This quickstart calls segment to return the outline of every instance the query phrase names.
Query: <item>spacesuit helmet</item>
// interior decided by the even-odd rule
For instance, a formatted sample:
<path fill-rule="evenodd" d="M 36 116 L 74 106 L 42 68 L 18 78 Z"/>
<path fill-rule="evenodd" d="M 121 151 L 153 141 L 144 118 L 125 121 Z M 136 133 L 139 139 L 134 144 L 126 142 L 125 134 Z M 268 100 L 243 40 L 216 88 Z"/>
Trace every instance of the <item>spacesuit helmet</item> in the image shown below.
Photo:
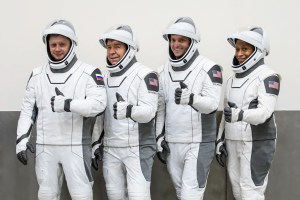
<path fill-rule="evenodd" d="M 200 42 L 200 35 L 197 29 L 193 20 L 189 17 L 180 17 L 170 22 L 166 29 L 163 32 L 163 37 L 166 41 L 170 42 L 170 35 L 174 34 L 177 35 L 181 35 L 190 38 L 191 40 L 190 46 L 184 54 L 184 55 L 179 58 L 176 58 L 173 53 L 170 46 L 169 47 L 169 60 L 172 66 L 175 67 L 181 67 L 185 65 L 192 57 L 196 51 L 197 49 L 197 43 Z"/>
<path fill-rule="evenodd" d="M 110 39 L 119 41 L 127 45 L 127 50 L 124 55 L 120 60 L 119 62 L 115 64 L 111 64 L 107 58 L 106 57 L 107 69 L 110 73 L 115 73 L 120 71 L 126 67 L 134 57 L 139 48 L 136 36 L 134 30 L 128 25 L 118 25 L 111 28 L 105 33 L 100 37 L 99 41 L 102 46 L 107 49 L 107 40 Z"/>
<path fill-rule="evenodd" d="M 254 27 L 248 27 L 228 36 L 227 40 L 235 49 L 237 40 L 241 40 L 250 44 L 254 46 L 254 50 L 252 54 L 242 63 L 240 64 L 236 58 L 235 55 L 232 62 L 232 68 L 235 73 L 241 73 L 246 71 L 252 67 L 260 60 L 266 56 L 270 53 L 270 48 L 269 39 L 265 31 L 260 27 L 252 26 Z"/>
<path fill-rule="evenodd" d="M 46 28 L 43 34 L 43 35 L 42 39 L 46 46 L 47 53 L 48 59 L 50 66 L 54 69 L 61 69 L 65 67 L 71 62 L 75 55 L 75 47 L 78 43 L 74 27 L 71 22 L 62 19 L 60 20 L 55 20 L 50 23 Z M 63 59 L 59 61 L 54 60 L 50 52 L 49 45 L 49 35 L 53 35 L 51 34 L 56 34 L 64 36 L 70 39 L 71 43 L 70 49 Z"/>

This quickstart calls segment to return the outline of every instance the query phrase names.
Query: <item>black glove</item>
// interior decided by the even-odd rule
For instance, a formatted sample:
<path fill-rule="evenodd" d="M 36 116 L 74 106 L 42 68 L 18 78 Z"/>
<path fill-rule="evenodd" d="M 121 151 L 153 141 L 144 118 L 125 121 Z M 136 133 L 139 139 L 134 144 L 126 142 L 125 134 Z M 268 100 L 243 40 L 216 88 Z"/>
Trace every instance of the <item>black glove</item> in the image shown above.
<path fill-rule="evenodd" d="M 181 81 L 180 84 L 180 88 L 176 88 L 175 93 L 175 102 L 176 104 L 187 105 L 192 105 L 193 103 L 193 98 L 194 94 L 189 91 L 186 84 L 185 83 Z"/>
<path fill-rule="evenodd" d="M 216 143 L 216 159 L 220 166 L 225 167 L 226 163 L 226 159 L 228 155 L 227 148 L 226 150 L 226 145 L 223 140 L 219 139 Z"/>
<path fill-rule="evenodd" d="M 22 151 L 20 151 L 17 155 L 18 160 L 22 163 L 22 164 L 27 165 L 27 161 L 28 159 L 27 154 L 27 150 L 29 149 L 31 153 L 35 153 L 35 149 L 33 145 L 31 143 L 27 142 L 26 145 L 26 150 Z"/>
<path fill-rule="evenodd" d="M 165 164 L 166 164 L 167 153 L 168 154 L 170 153 L 170 151 L 169 147 L 167 143 L 163 138 L 164 137 L 162 137 L 158 139 L 157 144 L 157 156 L 162 163 Z"/>
<path fill-rule="evenodd" d="M 53 96 L 51 99 L 51 103 L 52 111 L 55 112 L 59 112 L 57 113 L 64 112 L 70 112 L 70 104 L 72 100 L 73 99 L 67 99 L 65 98 L 63 93 L 56 87 L 55 86 L 55 91 L 57 96 Z"/>
<path fill-rule="evenodd" d="M 228 122 L 232 123 L 234 122 L 241 121 L 243 119 L 243 115 L 244 111 L 238 108 L 235 103 L 229 102 L 228 103 L 229 107 L 225 107 L 224 110 L 225 121 Z"/>
<path fill-rule="evenodd" d="M 98 161 L 102 161 L 103 157 L 103 147 L 104 149 L 103 145 L 99 145 L 97 149 L 97 146 L 96 149 L 93 154 L 92 159 L 92 166 L 97 172 L 98 168 Z"/>
<path fill-rule="evenodd" d="M 131 112 L 133 105 L 130 104 L 126 101 L 123 98 L 118 92 L 116 92 L 116 96 L 117 102 L 116 101 L 113 105 L 114 115 L 113 115 L 115 119 L 120 120 L 130 117 L 131 117 Z"/>

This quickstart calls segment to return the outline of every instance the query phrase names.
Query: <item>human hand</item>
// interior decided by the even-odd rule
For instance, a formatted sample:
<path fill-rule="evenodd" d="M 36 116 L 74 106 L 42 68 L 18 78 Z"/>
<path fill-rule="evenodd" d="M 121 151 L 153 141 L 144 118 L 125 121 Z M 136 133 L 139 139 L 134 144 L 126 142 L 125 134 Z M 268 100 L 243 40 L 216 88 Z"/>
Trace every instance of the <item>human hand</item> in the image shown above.
<path fill-rule="evenodd" d="M 168 144 L 164 139 L 165 138 L 161 137 L 157 140 L 157 156 L 160 161 L 164 164 L 166 164 L 167 157 L 168 156 L 166 155 L 170 153 L 170 150 Z"/>
<path fill-rule="evenodd" d="M 95 145 L 92 149 L 92 166 L 97 172 L 98 168 L 98 161 L 102 161 L 103 157 L 103 145 L 99 144 Z"/>
<path fill-rule="evenodd" d="M 66 99 L 63 93 L 56 87 L 55 89 L 56 95 L 51 98 L 51 103 L 52 111 L 55 112 L 61 113 L 62 112 L 70 112 L 70 104 L 72 100 L 73 99 Z"/>
<path fill-rule="evenodd" d="M 131 105 L 126 101 L 125 101 L 121 95 L 117 92 L 116 95 L 117 103 L 116 101 L 113 105 L 114 115 L 113 115 L 115 119 L 120 120 L 124 119 L 131 116 L 131 111 L 132 105 Z"/>
<path fill-rule="evenodd" d="M 27 139 L 22 139 L 24 140 L 19 143 L 18 143 L 16 148 L 17 150 L 17 157 L 18 159 L 22 164 L 27 165 L 28 159 L 27 155 L 27 151 L 28 149 L 31 153 L 35 153 L 35 149 L 33 145 L 27 141 L 29 140 Z M 26 145 L 23 144 L 26 143 Z"/>
<path fill-rule="evenodd" d="M 242 121 L 243 117 L 243 113 L 244 111 L 238 108 L 235 103 L 229 102 L 228 103 L 229 107 L 225 107 L 224 110 L 225 121 L 228 122 L 233 123 L 238 121 Z"/>
<path fill-rule="evenodd" d="M 176 88 L 175 93 L 175 102 L 176 104 L 187 105 L 192 105 L 193 103 L 193 95 L 189 90 L 187 86 L 184 82 L 181 81 L 180 84 L 180 88 Z"/>
<path fill-rule="evenodd" d="M 220 166 L 225 167 L 226 163 L 226 159 L 228 155 L 227 148 L 226 150 L 226 145 L 223 140 L 219 139 L 216 143 L 216 159 Z"/>

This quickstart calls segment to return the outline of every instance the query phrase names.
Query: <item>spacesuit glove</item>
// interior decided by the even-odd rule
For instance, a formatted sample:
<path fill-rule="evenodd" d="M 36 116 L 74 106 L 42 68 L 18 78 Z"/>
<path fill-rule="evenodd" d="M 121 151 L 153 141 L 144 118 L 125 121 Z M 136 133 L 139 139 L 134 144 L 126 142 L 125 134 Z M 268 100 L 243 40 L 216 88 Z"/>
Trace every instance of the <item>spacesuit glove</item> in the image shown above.
<path fill-rule="evenodd" d="M 35 148 L 32 144 L 28 142 L 28 139 L 24 139 L 18 143 L 16 147 L 16 151 L 18 160 L 19 160 L 22 164 L 27 165 L 28 158 L 27 155 L 27 149 L 28 151 L 28 148 L 31 153 L 35 153 Z"/>
<path fill-rule="evenodd" d="M 103 145 L 99 144 L 98 144 L 94 146 L 93 145 L 92 152 L 92 166 L 97 172 L 98 168 L 98 161 L 102 161 L 103 157 L 103 147 L 104 149 Z"/>
<path fill-rule="evenodd" d="M 164 137 L 160 137 L 159 139 L 158 137 L 157 144 L 157 156 L 160 161 L 164 164 L 166 164 L 167 157 L 167 154 L 171 153 L 170 152 L 170 151 L 169 147 L 167 143 L 164 139 Z"/>
<path fill-rule="evenodd" d="M 176 88 L 175 93 L 175 102 L 176 104 L 187 105 L 192 105 L 193 103 L 193 98 L 194 94 L 189 91 L 189 89 L 188 89 L 186 84 L 181 81 L 180 84 L 180 88 Z"/>
<path fill-rule="evenodd" d="M 51 103 L 52 111 L 55 112 L 61 113 L 62 112 L 70 112 L 70 104 L 72 100 L 73 99 L 67 99 L 65 98 L 63 93 L 56 87 L 55 90 L 57 96 L 53 96 L 51 99 Z"/>
<path fill-rule="evenodd" d="M 220 139 L 218 141 L 217 139 L 216 146 L 216 159 L 220 166 L 225 167 L 226 161 L 226 157 L 227 159 L 228 153 L 226 147 L 226 143 L 225 145 L 224 140 Z"/>
<path fill-rule="evenodd" d="M 120 120 L 130 117 L 131 117 L 131 112 L 133 105 L 130 104 L 126 101 L 123 98 L 119 93 L 116 93 L 117 103 L 116 101 L 113 105 L 114 115 L 113 115 L 115 119 Z"/>
<path fill-rule="evenodd" d="M 231 123 L 237 122 L 238 121 L 242 121 L 243 117 L 243 113 L 244 111 L 237 107 L 235 103 L 229 102 L 228 103 L 229 107 L 225 107 L 224 110 L 225 121 Z"/>

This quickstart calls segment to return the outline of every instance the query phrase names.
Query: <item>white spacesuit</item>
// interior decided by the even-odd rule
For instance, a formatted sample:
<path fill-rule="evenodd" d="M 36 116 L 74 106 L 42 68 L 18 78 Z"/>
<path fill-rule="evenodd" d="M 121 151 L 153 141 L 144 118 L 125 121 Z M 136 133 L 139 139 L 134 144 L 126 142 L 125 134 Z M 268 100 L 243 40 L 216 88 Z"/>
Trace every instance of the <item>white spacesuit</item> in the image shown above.
<path fill-rule="evenodd" d="M 261 27 L 252 27 L 229 36 L 228 40 L 231 45 L 236 48 L 236 41 L 241 40 L 253 46 L 255 51 L 242 63 L 238 63 L 237 58 L 234 56 L 232 67 L 235 74 L 228 79 L 226 86 L 224 105 L 224 115 L 221 122 L 218 136 L 216 153 L 218 158 L 222 153 L 220 147 L 224 148 L 223 144 L 225 141 L 228 154 L 227 164 L 227 168 L 234 195 L 237 200 L 246 200 L 250 199 L 261 200 L 265 198 L 264 193 L 267 185 L 268 175 L 275 151 L 276 141 L 276 127 L 274 113 L 275 106 L 280 87 L 280 76 L 264 63 L 264 57 L 269 54 L 269 42 L 265 32 Z M 226 164 L 221 161 L 221 165 Z"/>
<path fill-rule="evenodd" d="M 99 69 L 77 60 L 75 52 L 77 41 L 74 28 L 71 23 L 65 20 L 57 20 L 50 24 L 43 33 L 43 40 L 47 49 L 48 59 L 48 63 L 40 67 L 34 69 L 28 82 L 23 100 L 17 131 L 17 141 L 16 152 L 20 161 L 27 165 L 27 157 L 26 152 L 28 148 L 32 150 L 32 146 L 28 141 L 30 137 L 32 127 L 36 121 L 37 136 L 36 139 L 36 173 L 39 186 L 38 198 L 42 200 L 47 199 L 47 200 L 60 199 L 60 196 L 63 174 L 65 175 L 69 191 L 72 199 L 83 200 L 92 200 L 93 196 L 92 187 L 93 181 L 91 173 L 91 154 L 92 132 L 95 121 L 95 117 L 104 111 L 106 107 L 106 93 L 104 85 L 103 78 Z M 64 36 L 71 41 L 71 47 L 65 57 L 59 61 L 55 60 L 51 54 L 49 48 L 49 39 L 50 35 L 59 35 Z"/>
<path fill-rule="evenodd" d="M 197 44 L 200 40 L 194 23 L 192 19 L 188 17 L 182 17 L 171 23 L 163 33 L 163 37 L 170 42 L 170 35 L 181 35 L 190 38 L 191 42 L 185 54 L 179 58 L 175 58 L 171 49 L 169 49 L 169 60 L 163 66 L 159 68 L 159 80 L 160 84 L 159 93 L 159 101 L 156 126 L 158 157 L 163 163 L 166 163 L 172 180 L 175 187 L 178 199 L 202 199 L 206 186 L 207 179 L 211 162 L 214 156 L 214 152 L 216 135 L 216 111 L 218 107 L 221 93 L 222 77 L 222 71 L 221 67 L 199 53 L 197 49 Z"/>
<path fill-rule="evenodd" d="M 158 92 L 159 85 L 157 74 L 151 69 L 136 61 L 135 54 L 138 50 L 138 45 L 133 31 L 129 25 L 120 25 L 113 28 L 101 36 L 100 42 L 103 47 L 107 48 L 107 40 L 115 40 L 121 42 L 127 46 L 126 52 L 122 58 L 118 63 L 112 65 L 107 58 L 107 68 L 108 72 L 104 78 L 107 90 L 108 102 L 104 117 L 104 135 L 103 142 L 104 146 L 103 165 L 103 172 L 106 184 L 107 194 L 110 200 L 123 200 L 128 198 L 131 200 L 146 200 L 151 199 L 150 194 L 150 185 L 153 160 L 156 150 L 154 119 L 157 110 Z"/>

